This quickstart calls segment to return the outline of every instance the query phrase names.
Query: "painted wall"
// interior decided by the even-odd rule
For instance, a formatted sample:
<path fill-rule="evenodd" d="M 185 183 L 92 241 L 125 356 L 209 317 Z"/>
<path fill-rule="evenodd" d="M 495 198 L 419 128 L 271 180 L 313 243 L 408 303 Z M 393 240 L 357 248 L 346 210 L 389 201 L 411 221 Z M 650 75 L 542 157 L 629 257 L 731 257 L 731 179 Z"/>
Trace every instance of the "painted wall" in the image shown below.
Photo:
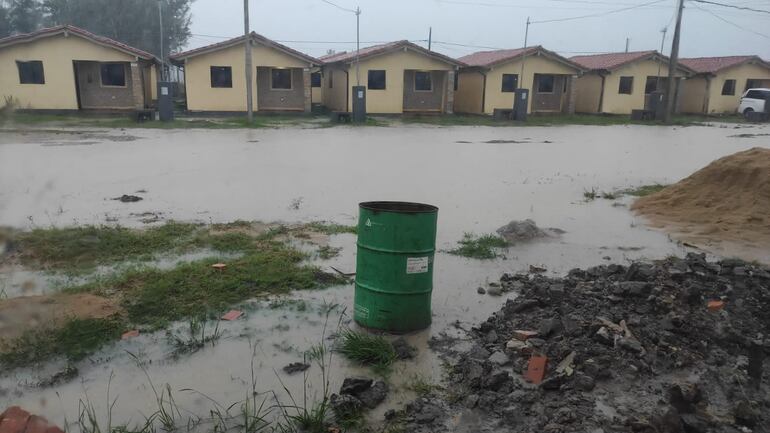
<path fill-rule="evenodd" d="M 530 95 L 532 94 L 535 74 L 577 75 L 578 71 L 568 66 L 545 57 L 541 56 L 528 56 L 524 61 L 524 68 L 523 81 L 521 75 L 521 59 L 497 66 L 491 69 L 487 74 L 487 78 L 486 97 L 484 107 L 485 113 L 492 114 L 495 108 L 504 108 L 509 109 L 513 107 L 514 96 L 514 92 L 502 92 L 502 80 L 503 74 L 515 74 L 519 75 L 519 88 L 523 88 L 530 89 Z M 532 99 L 530 97 L 528 111 L 532 113 Z"/>
<path fill-rule="evenodd" d="M 124 62 L 136 61 L 135 57 L 119 51 L 96 44 L 73 34 L 66 37 L 62 34 L 37 40 L 32 42 L 14 45 L 0 49 L 0 97 L 12 96 L 19 101 L 19 108 L 31 109 L 78 110 L 73 60 L 91 61 Z M 45 84 L 20 84 L 16 60 L 22 61 L 39 60 L 43 62 Z"/>
<path fill-rule="evenodd" d="M 731 113 L 735 113 L 739 105 L 741 96 L 745 92 L 748 79 L 763 79 L 762 87 L 770 87 L 770 70 L 759 65 L 745 64 L 723 70 L 715 77 L 713 77 L 709 94 L 708 114 Z M 729 79 L 736 79 L 736 85 L 735 95 L 721 95 L 724 82 Z"/>
<path fill-rule="evenodd" d="M 188 111 L 246 111 L 246 90 L 244 48 L 242 43 L 234 46 L 200 55 L 187 59 L 185 63 L 185 73 Z M 277 50 L 257 44 L 252 46 L 252 64 L 254 69 L 252 73 L 253 103 L 254 108 L 258 111 L 257 67 L 289 67 L 306 68 L 310 65 L 301 60 Z M 230 66 L 232 70 L 232 88 L 211 88 L 210 66 Z"/>
<path fill-rule="evenodd" d="M 575 80 L 576 92 L 576 112 L 581 113 L 598 113 L 602 87 L 602 79 L 598 74 L 590 73 L 580 77 Z"/>
<path fill-rule="evenodd" d="M 366 86 L 368 81 L 368 70 L 386 70 L 386 88 L 382 90 L 367 90 L 367 113 L 402 113 L 404 98 L 404 70 L 433 70 L 448 71 L 453 70 L 454 66 L 410 50 L 398 51 L 362 60 L 360 66 L 361 85 Z M 350 79 L 350 86 L 356 86 L 356 67 L 352 64 L 349 69 Z M 347 97 L 352 108 L 352 90 Z M 335 87 L 338 85 L 335 77 Z"/>
<path fill-rule="evenodd" d="M 657 76 L 659 69 L 661 77 L 666 77 L 668 73 L 668 69 L 665 63 L 660 63 L 660 70 L 658 62 L 650 60 L 635 62 L 615 70 L 608 74 L 605 79 L 604 96 L 602 107 L 603 113 L 620 114 L 630 114 L 633 109 L 643 109 L 645 105 L 645 84 L 647 76 Z M 621 94 L 618 92 L 619 88 L 619 82 L 621 76 L 630 76 L 634 77 L 631 94 Z M 675 76 L 682 77 L 682 73 Z"/>
<path fill-rule="evenodd" d="M 347 99 L 347 87 L 348 83 L 346 69 L 328 67 L 324 67 L 324 71 L 322 83 L 323 87 L 322 97 L 323 103 L 327 108 L 333 111 L 349 111 L 346 105 Z"/>
<path fill-rule="evenodd" d="M 458 76 L 458 87 L 455 93 L 454 110 L 457 113 L 482 114 L 483 93 L 484 81 L 484 76 L 480 71 L 467 70 L 461 70 Z"/>
<path fill-rule="evenodd" d="M 696 113 L 701 114 L 707 112 L 707 87 L 708 83 L 707 78 L 701 76 L 697 76 L 686 79 L 682 82 L 680 108 L 682 113 Z"/>

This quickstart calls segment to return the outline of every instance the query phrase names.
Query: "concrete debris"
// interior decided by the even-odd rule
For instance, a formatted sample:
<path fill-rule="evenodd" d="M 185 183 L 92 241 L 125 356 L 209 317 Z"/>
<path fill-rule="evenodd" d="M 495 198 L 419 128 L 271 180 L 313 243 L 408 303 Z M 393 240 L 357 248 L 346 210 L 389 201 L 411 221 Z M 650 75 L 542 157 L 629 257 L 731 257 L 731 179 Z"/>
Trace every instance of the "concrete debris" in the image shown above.
<path fill-rule="evenodd" d="M 299 362 L 294 362 L 283 367 L 283 371 L 288 374 L 293 374 L 298 372 L 302 372 L 310 368 L 310 364 Z"/>
<path fill-rule="evenodd" d="M 111 199 L 113 200 L 120 201 L 124 203 L 137 202 L 143 200 L 143 198 L 135 195 L 131 195 L 125 194 L 124 195 Z"/>
<path fill-rule="evenodd" d="M 542 229 L 538 227 L 534 221 L 530 219 L 520 221 L 512 221 L 495 231 L 510 244 L 514 244 L 532 241 L 538 239 L 556 237 L 564 233 L 563 230 L 556 228 L 546 228 Z"/>

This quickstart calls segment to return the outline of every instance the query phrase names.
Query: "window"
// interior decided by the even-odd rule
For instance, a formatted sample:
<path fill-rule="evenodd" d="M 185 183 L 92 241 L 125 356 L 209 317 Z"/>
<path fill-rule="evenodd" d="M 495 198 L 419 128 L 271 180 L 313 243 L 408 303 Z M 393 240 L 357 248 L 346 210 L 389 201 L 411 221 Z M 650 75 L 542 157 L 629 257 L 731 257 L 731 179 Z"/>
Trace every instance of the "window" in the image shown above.
<path fill-rule="evenodd" d="M 101 85 L 106 86 L 125 87 L 126 83 L 125 64 L 121 63 L 105 63 L 100 65 Z"/>
<path fill-rule="evenodd" d="M 513 92 L 518 86 L 518 74 L 502 74 L 502 87 L 501 92 Z"/>
<path fill-rule="evenodd" d="M 211 76 L 211 88 L 232 88 L 232 68 L 229 66 L 210 66 Z"/>
<path fill-rule="evenodd" d="M 553 93 L 554 89 L 554 75 L 538 75 L 538 93 Z"/>
<path fill-rule="evenodd" d="M 319 72 L 313 72 L 315 73 L 311 73 L 311 87 L 318 88 L 322 87 L 321 86 L 321 73 Z"/>
<path fill-rule="evenodd" d="M 752 99 L 763 99 L 766 97 L 770 96 L 770 92 L 764 92 L 760 90 L 751 90 L 746 93 L 745 98 Z"/>
<path fill-rule="evenodd" d="M 373 90 L 382 90 L 386 88 L 386 70 L 368 70 L 368 84 L 367 88 Z"/>
<path fill-rule="evenodd" d="M 727 79 L 723 84 L 721 95 L 735 95 L 736 84 L 736 80 L 732 79 Z"/>
<path fill-rule="evenodd" d="M 432 91 L 432 86 L 431 73 L 424 71 L 415 71 L 415 76 L 414 81 L 415 87 L 415 91 Z"/>
<path fill-rule="evenodd" d="M 17 61 L 17 65 L 19 73 L 20 84 L 45 84 L 43 66 L 42 61 Z"/>
<path fill-rule="evenodd" d="M 745 91 L 749 89 L 754 88 L 762 87 L 762 80 L 756 79 L 747 79 L 746 82 L 746 86 L 744 90 Z"/>
<path fill-rule="evenodd" d="M 619 82 L 618 94 L 627 94 L 629 95 L 633 93 L 633 78 L 635 77 L 629 76 L 621 76 Z"/>
<path fill-rule="evenodd" d="M 271 69 L 271 89 L 276 90 L 292 90 L 292 69 Z"/>

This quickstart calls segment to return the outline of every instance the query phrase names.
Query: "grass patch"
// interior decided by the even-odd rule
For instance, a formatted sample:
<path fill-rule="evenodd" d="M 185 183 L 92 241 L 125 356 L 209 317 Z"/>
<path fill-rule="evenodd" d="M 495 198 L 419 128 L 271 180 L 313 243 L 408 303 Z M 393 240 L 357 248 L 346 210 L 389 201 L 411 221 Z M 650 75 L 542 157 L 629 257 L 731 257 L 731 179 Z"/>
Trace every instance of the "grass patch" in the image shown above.
<path fill-rule="evenodd" d="M 596 190 L 593 188 L 589 189 L 591 190 L 584 190 L 583 195 L 585 201 L 592 201 L 599 197 L 600 193 Z"/>
<path fill-rule="evenodd" d="M 127 271 L 115 277 L 79 286 L 66 288 L 65 291 L 105 294 L 118 293 L 132 323 L 158 328 L 165 327 L 169 322 L 189 317 L 204 315 L 210 312 L 220 312 L 232 305 L 250 298 L 269 293 L 285 293 L 293 289 L 315 289 L 343 283 L 348 281 L 335 275 L 325 273 L 314 267 L 300 264 L 305 255 L 280 243 L 270 242 L 262 244 L 261 248 L 240 258 L 229 261 L 224 271 L 219 271 L 211 267 L 218 259 L 208 259 L 182 264 L 170 270 L 161 270 L 153 268 L 140 268 Z"/>
<path fill-rule="evenodd" d="M 318 249 L 318 255 L 320 259 L 327 260 L 339 256 L 339 254 L 342 249 L 341 247 L 333 247 L 326 245 L 328 246 L 323 246 Z"/>
<path fill-rule="evenodd" d="M 422 376 L 418 375 L 414 375 L 411 380 L 411 381 L 407 383 L 405 387 L 409 390 L 414 392 L 420 396 L 423 397 L 433 393 L 433 392 L 442 390 L 443 388 L 440 386 L 427 380 Z"/>
<path fill-rule="evenodd" d="M 447 251 L 450 254 L 471 258 L 482 259 L 493 259 L 499 256 L 496 249 L 501 248 L 505 248 L 509 246 L 508 242 L 498 236 L 491 234 L 485 235 L 478 237 L 471 233 L 465 233 L 460 241 L 458 241 L 459 246 L 457 248 Z"/>
<path fill-rule="evenodd" d="M 123 322 L 118 319 L 71 319 L 56 329 L 52 329 L 28 331 L 20 337 L 12 341 L 10 345 L 0 353 L 0 364 L 9 369 L 13 368 L 33 365 L 41 361 L 58 356 L 65 356 L 70 362 L 79 361 L 108 343 L 118 338 L 124 328 Z"/>
<path fill-rule="evenodd" d="M 415 115 L 403 116 L 402 121 L 408 124 L 422 124 L 442 126 L 500 126 L 504 127 L 519 126 L 593 125 L 600 126 L 638 124 L 636 125 L 661 125 L 661 122 L 638 121 L 632 121 L 628 115 L 588 114 L 556 115 L 529 115 L 526 122 L 495 120 L 489 115 L 452 114 L 454 115 Z M 681 126 L 696 125 L 711 122 L 742 123 L 746 121 L 741 116 L 721 116 L 717 117 L 698 115 L 677 115 L 672 118 L 672 125 Z"/>
<path fill-rule="evenodd" d="M 652 184 L 650 185 L 643 185 L 638 187 L 625 189 L 621 192 L 624 194 L 640 197 L 646 196 L 660 191 L 669 185 L 657 184 Z"/>
<path fill-rule="evenodd" d="M 349 329 L 344 329 L 338 333 L 338 346 L 336 350 L 347 358 L 364 365 L 370 366 L 376 371 L 382 373 L 387 372 L 392 364 L 396 359 L 396 353 L 391 343 L 382 336 L 354 331 Z"/>
<path fill-rule="evenodd" d="M 354 225 L 343 225 L 334 223 L 320 222 L 312 222 L 304 225 L 303 227 L 313 231 L 329 235 L 333 235 L 345 233 L 357 234 L 358 227 Z"/>

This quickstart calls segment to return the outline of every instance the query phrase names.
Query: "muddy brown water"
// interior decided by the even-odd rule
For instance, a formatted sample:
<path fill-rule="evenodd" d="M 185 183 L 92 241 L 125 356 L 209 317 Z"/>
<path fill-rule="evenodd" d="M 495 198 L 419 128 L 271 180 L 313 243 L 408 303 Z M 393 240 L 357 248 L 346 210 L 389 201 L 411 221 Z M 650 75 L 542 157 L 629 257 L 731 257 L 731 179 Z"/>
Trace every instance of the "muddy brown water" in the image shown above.
<path fill-rule="evenodd" d="M 443 371 L 437 356 L 426 347 L 430 336 L 445 332 L 457 336 L 501 307 L 504 298 L 478 295 L 475 288 L 498 279 L 500 274 L 539 265 L 554 273 L 611 261 L 660 257 L 689 251 L 662 232 L 650 229 L 626 209 L 631 199 L 583 201 L 584 190 L 606 191 L 646 184 L 675 182 L 719 157 L 756 146 L 770 147 L 770 136 L 736 139 L 733 127 L 568 126 L 543 128 L 431 127 L 408 126 L 395 128 L 361 128 L 233 130 L 131 130 L 133 141 L 116 141 L 104 137 L 125 133 L 102 130 L 66 135 L 67 146 L 49 144 L 63 142 L 62 134 L 0 132 L 0 224 L 18 227 L 113 223 L 137 227 L 145 225 L 138 216 L 148 211 L 165 219 L 226 222 L 236 219 L 297 222 L 328 220 L 343 224 L 355 224 L 358 201 L 401 200 L 424 202 L 439 206 L 438 249 L 447 250 L 466 232 L 490 233 L 511 220 L 533 219 L 540 227 L 557 227 L 567 231 L 560 238 L 511 247 L 503 260 L 480 261 L 437 253 L 433 301 L 434 323 L 429 329 L 406 336 L 419 350 L 417 359 L 395 363 L 389 400 L 372 414 L 377 419 L 387 408 L 400 406 L 414 396 L 404 387 L 415 375 L 439 382 Z M 169 383 L 179 407 L 205 416 L 213 405 L 205 395 L 225 406 L 244 398 L 251 388 L 251 361 L 253 352 L 258 391 L 276 390 L 284 402 L 281 380 L 297 398 L 302 396 L 303 375 L 286 376 L 280 368 L 303 357 L 301 353 L 320 341 L 324 323 L 323 306 L 340 305 L 331 312 L 327 333 L 335 332 L 341 311 L 352 311 L 353 289 L 351 285 L 320 291 L 293 293 L 290 298 L 306 301 L 306 309 L 290 304 L 269 308 L 269 301 L 255 301 L 242 320 L 221 325 L 224 335 L 217 345 L 174 360 L 164 331 L 120 342 L 75 365 L 80 373 L 77 379 L 44 389 L 35 385 L 64 366 L 56 361 L 39 368 L 0 373 L 0 406 L 18 404 L 60 423 L 77 419 L 79 400 L 88 396 L 101 417 L 107 414 L 106 394 L 111 375 L 111 396 L 119 398 L 112 415 L 114 423 L 137 422 L 157 408 L 151 387 L 129 351 L 143 361 L 156 387 Z M 0 271 L 6 296 L 51 292 L 54 285 L 46 276 L 7 268 Z M 317 264 L 352 271 L 355 265 L 355 236 L 343 235 L 331 237 L 329 245 L 344 247 L 340 256 Z M 331 367 L 331 389 L 336 391 L 345 375 L 372 373 L 335 355 Z M 308 370 L 310 395 L 321 392 L 317 366 Z M 109 198 L 131 193 L 145 198 L 139 203 L 119 203 Z M 28 278 L 34 280 L 33 289 L 21 287 Z M 770 130 L 767 126 L 751 128 L 758 134 Z M 90 145 L 76 145 L 79 139 Z"/>

